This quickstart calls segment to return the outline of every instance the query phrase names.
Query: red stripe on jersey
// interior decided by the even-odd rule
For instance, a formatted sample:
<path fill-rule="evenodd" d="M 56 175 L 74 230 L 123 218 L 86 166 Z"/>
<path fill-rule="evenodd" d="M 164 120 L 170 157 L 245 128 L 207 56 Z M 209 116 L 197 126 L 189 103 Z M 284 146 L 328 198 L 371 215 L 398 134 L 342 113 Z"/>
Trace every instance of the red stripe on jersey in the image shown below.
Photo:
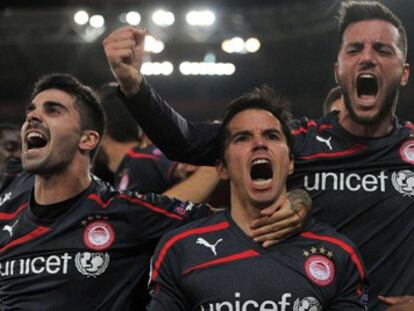
<path fill-rule="evenodd" d="M 88 196 L 88 200 L 89 199 L 96 201 L 102 208 L 106 208 L 112 200 L 114 198 L 111 198 L 106 202 L 103 201 L 98 195 L 93 193 Z"/>
<path fill-rule="evenodd" d="M 149 154 L 136 152 L 134 150 L 130 149 L 127 153 L 129 157 L 134 158 L 138 158 L 149 159 L 158 161 L 160 159 L 157 156 Z"/>
<path fill-rule="evenodd" d="M 308 120 L 306 127 L 301 127 L 297 129 L 291 130 L 291 134 L 293 135 L 297 135 L 303 133 L 307 133 L 308 129 L 308 127 L 315 126 L 316 126 L 316 125 L 315 121 L 311 120 L 309 122 Z"/>
<path fill-rule="evenodd" d="M 225 229 L 229 227 L 229 223 L 226 221 L 222 222 L 214 225 L 203 227 L 193 229 L 180 233 L 168 240 L 162 248 L 156 261 L 153 270 L 151 278 L 152 282 L 157 278 L 159 269 L 168 251 L 172 246 L 172 245 L 180 240 L 192 235 L 205 233 L 217 231 Z"/>
<path fill-rule="evenodd" d="M 5 247 L 0 248 L 0 252 L 2 252 L 14 246 L 16 246 L 20 244 L 23 244 L 44 234 L 48 232 L 50 229 L 46 227 L 40 226 L 36 228 L 36 229 L 29 233 L 17 239 L 10 242 L 4 246 Z"/>
<path fill-rule="evenodd" d="M 325 152 L 320 153 L 316 153 L 311 155 L 305 156 L 301 156 L 297 157 L 297 159 L 304 160 L 310 160 L 320 158 L 326 158 L 342 156 L 350 155 L 359 151 L 365 148 L 367 146 L 360 144 L 358 144 L 346 150 L 336 152 L 328 153 L 323 153 Z"/>
<path fill-rule="evenodd" d="M 328 129 L 332 129 L 333 127 L 333 125 L 325 124 L 321 124 L 320 126 L 319 124 L 318 131 L 317 129 L 318 133 L 319 133 L 323 131 Z"/>
<path fill-rule="evenodd" d="M 250 249 L 249 250 L 239 253 L 209 261 L 196 266 L 190 268 L 183 272 L 182 275 L 184 275 L 193 271 L 196 270 L 212 266 L 230 262 L 234 261 L 248 258 L 253 257 L 261 255 L 260 254 L 254 250 Z"/>
<path fill-rule="evenodd" d="M 362 264 L 355 251 L 351 246 L 344 242 L 338 239 L 328 236 L 324 235 L 320 235 L 310 232 L 304 232 L 299 235 L 311 239 L 326 241 L 327 241 L 336 245 L 340 247 L 346 251 L 351 257 L 351 259 L 355 264 L 356 265 L 361 279 L 365 279 L 365 274 L 363 269 Z"/>
<path fill-rule="evenodd" d="M 8 213 L 0 212 L 0 220 L 11 220 L 17 217 L 17 216 L 23 209 L 27 208 L 29 204 L 27 203 L 25 203 L 18 207 L 16 211 L 12 213 Z"/>
<path fill-rule="evenodd" d="M 167 217 L 183 221 L 184 219 L 183 217 L 176 214 L 170 212 L 162 208 L 156 206 L 152 204 L 134 197 L 131 197 L 127 195 L 119 195 L 120 200 L 121 199 L 125 199 L 132 203 L 140 205 L 148 208 L 157 213 L 162 214 Z"/>

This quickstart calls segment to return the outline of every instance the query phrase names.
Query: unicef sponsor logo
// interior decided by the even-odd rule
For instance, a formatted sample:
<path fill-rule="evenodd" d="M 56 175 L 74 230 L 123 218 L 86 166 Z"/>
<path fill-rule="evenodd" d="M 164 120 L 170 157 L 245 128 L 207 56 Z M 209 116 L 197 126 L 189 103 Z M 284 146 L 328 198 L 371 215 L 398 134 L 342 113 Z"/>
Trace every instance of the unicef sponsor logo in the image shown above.
<path fill-rule="evenodd" d="M 317 299 L 313 297 L 306 297 L 300 300 L 298 297 L 294 303 L 293 307 L 293 311 L 320 311 L 322 310 L 322 306 L 321 305 Z"/>
<path fill-rule="evenodd" d="M 395 189 L 399 192 L 404 196 L 408 196 L 410 197 L 414 196 L 414 172 L 413 172 L 409 170 L 403 170 L 398 172 L 394 172 L 392 175 L 392 183 Z"/>
<path fill-rule="evenodd" d="M 76 267 L 80 273 L 88 277 L 93 277 L 95 278 L 105 272 L 108 266 L 110 260 L 108 253 L 102 253 L 85 252 L 81 253 L 77 253 L 75 257 L 75 263 Z"/>
<path fill-rule="evenodd" d="M 326 191 L 346 191 L 355 192 L 359 191 L 370 192 L 387 192 L 387 186 L 391 183 L 395 190 L 404 196 L 413 197 L 414 195 L 414 172 L 408 169 L 406 170 L 395 171 L 389 176 L 385 170 L 377 174 L 363 174 L 351 173 L 319 172 L 312 175 L 306 175 L 303 180 L 305 189 L 309 191 Z"/>
<path fill-rule="evenodd" d="M 291 293 L 285 293 L 281 296 L 279 301 L 270 300 L 258 301 L 251 299 L 242 299 L 240 292 L 235 292 L 233 300 L 206 303 L 200 306 L 200 311 L 229 311 L 262 310 L 285 311 L 289 310 L 298 311 L 319 311 L 323 309 L 319 301 L 313 297 L 306 297 L 302 299 L 298 298 L 293 302 L 292 295 Z"/>

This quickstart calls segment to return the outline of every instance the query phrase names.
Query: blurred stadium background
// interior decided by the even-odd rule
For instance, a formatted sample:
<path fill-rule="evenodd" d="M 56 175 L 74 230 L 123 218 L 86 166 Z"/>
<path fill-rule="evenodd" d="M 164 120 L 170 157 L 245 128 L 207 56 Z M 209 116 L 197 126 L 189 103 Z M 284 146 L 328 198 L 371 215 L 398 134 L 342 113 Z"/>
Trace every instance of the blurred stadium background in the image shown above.
<path fill-rule="evenodd" d="M 28 1 L 2 0 L 0 6 L 0 121 L 21 122 L 25 105 L 34 81 L 42 74 L 53 72 L 69 72 L 85 83 L 97 87 L 113 79 L 103 53 L 102 40 L 109 32 L 128 23 L 147 28 L 153 39 L 147 41 L 148 53 L 143 70 L 147 78 L 174 107 L 184 115 L 194 120 L 211 120 L 219 117 L 228 101 L 255 86 L 266 83 L 274 87 L 290 100 L 295 115 L 317 117 L 322 114 L 322 102 L 329 90 L 335 85 L 333 70 L 338 45 L 335 16 L 341 0 L 257 0 L 247 1 L 223 0 L 219 1 L 159 0 L 150 1 L 112 0 L 34 0 Z M 414 0 L 383 0 L 401 18 L 407 30 L 409 39 L 408 62 L 414 65 Z M 398 115 L 405 120 L 414 120 L 414 82 L 411 81 L 401 94 Z"/>

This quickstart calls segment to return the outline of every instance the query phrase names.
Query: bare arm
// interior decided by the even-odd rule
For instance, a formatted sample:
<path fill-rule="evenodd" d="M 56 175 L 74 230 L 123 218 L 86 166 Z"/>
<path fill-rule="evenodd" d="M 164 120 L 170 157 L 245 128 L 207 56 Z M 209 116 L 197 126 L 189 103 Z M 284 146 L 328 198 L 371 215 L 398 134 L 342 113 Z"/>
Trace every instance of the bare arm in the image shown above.
<path fill-rule="evenodd" d="M 205 167 L 200 167 L 189 177 L 183 181 L 175 185 L 163 193 L 163 195 L 176 198 L 182 201 L 188 201 L 200 203 L 206 201 L 217 185 L 220 180 L 215 169 L 216 168 L 208 167 L 203 166 Z"/>

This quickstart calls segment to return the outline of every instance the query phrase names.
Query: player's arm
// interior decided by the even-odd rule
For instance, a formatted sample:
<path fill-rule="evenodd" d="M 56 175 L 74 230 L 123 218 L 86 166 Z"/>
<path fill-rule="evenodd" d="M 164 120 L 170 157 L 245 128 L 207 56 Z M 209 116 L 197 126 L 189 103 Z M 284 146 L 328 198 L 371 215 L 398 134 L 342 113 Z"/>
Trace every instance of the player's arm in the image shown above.
<path fill-rule="evenodd" d="M 170 197 L 176 198 L 182 201 L 201 202 L 205 202 L 214 190 L 218 184 L 220 180 L 218 175 L 214 167 L 201 166 L 190 176 L 184 180 L 167 190 L 163 194 Z"/>
<path fill-rule="evenodd" d="M 181 252 L 175 252 L 171 249 L 175 246 L 168 247 L 168 238 L 164 237 L 158 245 L 151 261 L 151 269 L 149 286 L 151 297 L 151 301 L 148 307 L 148 311 L 178 311 L 191 310 L 191 308 L 188 304 L 183 293 L 181 291 L 179 284 L 181 279 L 179 271 L 180 271 L 180 260 L 178 257 Z"/>
<path fill-rule="evenodd" d="M 380 296 L 378 297 L 380 301 L 389 306 L 391 306 L 386 309 L 388 311 L 410 311 L 414 310 L 414 296 L 406 295 L 402 296 L 386 296 L 388 297 Z"/>
<path fill-rule="evenodd" d="M 287 198 L 275 212 L 270 208 L 261 210 L 261 214 L 264 215 L 259 219 L 254 221 L 250 226 L 251 230 L 250 235 L 255 241 L 261 243 L 264 247 L 268 247 L 299 232 L 305 223 L 312 206 L 312 200 L 309 194 L 305 190 L 299 189 L 289 191 Z"/>
<path fill-rule="evenodd" d="M 185 119 L 171 108 L 150 86 L 143 78 L 140 71 L 143 59 L 145 30 L 127 26 L 112 32 L 103 42 L 105 53 L 112 71 L 120 86 L 120 96 L 134 117 L 147 135 L 165 154 L 169 159 L 199 165 L 214 165 L 218 150 L 214 142 L 216 136 L 218 132 L 219 125 L 215 123 L 193 123 Z"/>

